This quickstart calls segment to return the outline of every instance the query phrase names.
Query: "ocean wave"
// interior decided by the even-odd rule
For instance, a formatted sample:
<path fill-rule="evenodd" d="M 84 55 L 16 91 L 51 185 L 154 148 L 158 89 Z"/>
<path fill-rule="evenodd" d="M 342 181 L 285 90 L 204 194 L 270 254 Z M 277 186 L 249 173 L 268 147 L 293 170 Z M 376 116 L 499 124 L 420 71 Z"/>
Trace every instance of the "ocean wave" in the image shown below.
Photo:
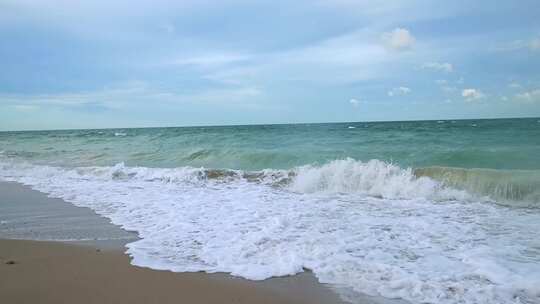
<path fill-rule="evenodd" d="M 82 207 L 88 207 L 127 230 L 136 231 L 142 239 L 127 245 L 134 265 L 182 272 L 191 271 L 224 272 L 249 279 L 260 280 L 272 277 L 291 275 L 310 268 L 319 281 L 369 295 L 404 299 L 412 303 L 537 303 L 540 299 L 540 255 L 536 234 L 540 227 L 540 214 L 537 209 L 508 208 L 473 200 L 465 202 L 457 197 L 464 192 L 451 189 L 442 182 L 414 171 L 379 161 L 360 162 L 352 159 L 336 160 L 325 164 L 299 167 L 289 170 L 273 170 L 249 171 L 185 167 L 175 168 L 129 167 L 122 163 L 108 167 L 89 167 L 67 168 L 19 163 L 9 160 L 0 161 L 0 179 L 19 182 Z"/>
<path fill-rule="evenodd" d="M 348 193 L 361 194 L 378 198 L 399 199 L 425 198 L 438 200 L 465 199 L 469 196 L 465 192 L 446 187 L 442 183 L 427 177 L 417 177 L 412 169 L 403 169 L 398 166 L 375 160 L 364 162 L 348 159 L 336 160 L 320 166 L 312 165 L 297 167 L 290 170 L 267 169 L 258 171 L 248 171 L 228 169 L 213 169 L 189 167 L 167 168 L 129 167 L 122 162 L 110 167 L 78 167 L 74 171 L 83 176 L 89 174 L 102 178 L 116 180 L 133 180 L 153 182 L 157 181 L 165 183 L 188 183 L 202 185 L 209 182 L 214 183 L 250 182 L 263 184 L 299 193 Z"/>
<path fill-rule="evenodd" d="M 425 177 L 438 181 L 444 186 L 463 190 L 476 195 L 483 195 L 488 197 L 497 203 L 515 206 L 529 207 L 540 206 L 540 170 L 514 170 L 472 169 L 441 167 L 427 167 L 413 170 L 414 175 L 420 178 Z"/>
<path fill-rule="evenodd" d="M 477 169 L 469 169 L 444 167 L 408 168 L 404 169 L 396 165 L 377 160 L 363 162 L 348 158 L 340 160 L 335 160 L 322 165 L 307 165 L 288 170 L 268 169 L 257 171 L 248 171 L 228 169 L 213 169 L 189 167 L 164 168 L 128 167 L 121 163 L 111 167 L 89 167 L 76 169 L 82 173 L 86 172 L 102 175 L 106 175 L 113 179 L 133 179 L 151 181 L 160 181 L 168 183 L 203 183 L 207 181 L 220 182 L 231 182 L 237 180 L 260 183 L 282 188 L 299 193 L 356 193 L 374 197 L 392 199 L 403 199 L 424 198 L 437 201 L 446 200 L 459 200 L 463 201 L 481 199 L 509 206 L 524 207 L 540 206 L 540 171 Z"/>
<path fill-rule="evenodd" d="M 200 167 L 155 168 L 126 166 L 123 162 L 109 167 L 76 167 L 72 171 L 82 175 L 88 174 L 107 179 L 118 180 L 160 181 L 166 183 L 189 183 L 202 185 L 208 182 L 217 183 L 225 183 L 239 181 L 259 183 L 298 193 L 329 193 L 360 194 L 377 198 L 394 199 L 407 199 L 422 198 L 438 201 L 450 200 L 495 202 L 502 205 L 518 207 L 540 207 L 540 170 L 507 170 L 454 168 L 448 167 L 402 168 L 396 165 L 378 160 L 364 162 L 347 158 L 333 161 L 320 165 L 306 165 L 287 170 L 281 169 L 268 169 L 257 171 L 251 171 L 228 169 L 216 169 Z"/>
<path fill-rule="evenodd" d="M 396 165 L 377 160 L 373 160 L 366 162 L 357 161 L 350 158 L 340 160 L 336 160 L 320 166 L 309 165 L 293 169 L 294 177 L 291 181 L 290 188 L 295 191 L 306 193 L 326 192 L 333 193 L 360 193 L 376 197 L 394 199 L 426 198 L 438 200 L 463 199 L 468 198 L 466 193 L 445 187 L 439 182 L 429 178 L 415 176 L 412 169 L 403 169 Z"/>
<path fill-rule="evenodd" d="M 319 166 L 311 165 L 296 168 L 289 172 L 290 189 L 304 193 L 330 192 L 337 193 L 362 193 L 370 196 L 393 199 L 401 199 L 424 198 L 435 200 L 488 201 L 503 205 L 517 207 L 540 207 L 540 170 L 509 170 L 453 168 L 449 167 L 403 168 L 393 164 L 377 160 L 363 162 L 348 158 L 341 160 L 336 160 Z"/>

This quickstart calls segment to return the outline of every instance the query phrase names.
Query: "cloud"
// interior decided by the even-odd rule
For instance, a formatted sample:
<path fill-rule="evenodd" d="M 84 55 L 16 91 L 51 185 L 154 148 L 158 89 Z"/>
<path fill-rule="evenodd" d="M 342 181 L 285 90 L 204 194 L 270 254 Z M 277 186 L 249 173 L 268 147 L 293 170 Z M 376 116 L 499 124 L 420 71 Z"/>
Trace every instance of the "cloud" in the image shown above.
<path fill-rule="evenodd" d="M 534 38 L 536 39 L 532 39 L 529 43 L 529 47 L 531 50 L 540 51 L 540 38 Z"/>
<path fill-rule="evenodd" d="M 243 54 L 221 53 L 217 53 L 213 54 L 208 54 L 199 56 L 183 58 L 178 59 L 172 62 L 176 65 L 190 65 L 202 67 L 206 68 L 211 67 L 218 67 L 230 64 L 238 63 L 244 61 L 249 60 L 250 56 Z"/>
<path fill-rule="evenodd" d="M 71 92 L 52 94 L 0 94 L 0 105 L 7 105 L 18 111 L 24 111 L 28 112 L 40 109 L 50 109 L 50 108 L 75 110 L 82 111 L 89 111 L 117 109 L 128 106 L 132 102 L 140 98 L 147 98 L 150 100 L 157 100 L 160 96 L 154 94 L 149 96 L 147 85 L 143 82 L 138 81 L 126 82 L 112 88 L 105 88 L 93 91 Z"/>
<path fill-rule="evenodd" d="M 537 89 L 533 90 L 514 95 L 514 101 L 524 103 L 540 103 L 540 89 Z"/>
<path fill-rule="evenodd" d="M 456 87 L 449 84 L 449 81 L 442 79 L 438 79 L 440 80 L 435 80 L 435 82 L 440 88 L 443 92 L 448 93 L 452 93 L 458 90 Z"/>
<path fill-rule="evenodd" d="M 105 110 L 123 110 L 151 103 L 158 105 L 158 101 L 161 105 L 168 104 L 215 104 L 231 106 L 244 106 L 253 107 L 256 103 L 253 99 L 263 95 L 263 91 L 258 87 L 248 86 L 233 86 L 225 88 L 207 88 L 203 90 L 186 92 L 165 90 L 154 88 L 143 82 L 135 81 L 117 86 L 94 91 L 53 94 L 0 94 L 0 105 L 7 105 L 19 111 L 25 111 L 36 110 L 40 108 L 55 108 L 85 111 L 98 109 Z"/>
<path fill-rule="evenodd" d="M 449 82 L 447 80 L 441 79 L 439 80 L 435 80 L 435 82 L 439 85 L 445 85 Z"/>
<path fill-rule="evenodd" d="M 526 49 L 533 51 L 540 51 L 540 37 L 536 37 L 529 40 L 515 40 L 509 43 L 504 44 L 494 48 L 495 51 L 500 51 L 505 52 L 510 51 L 514 51 Z"/>
<path fill-rule="evenodd" d="M 252 52 L 246 61 L 239 61 L 229 65 L 218 66 L 213 70 L 205 74 L 204 78 L 228 84 L 246 84 L 257 85 L 269 81 L 274 82 L 277 74 L 281 82 L 303 82 L 311 84 L 315 83 L 325 85 L 348 84 L 382 77 L 388 73 L 388 66 L 392 63 L 399 64 L 399 58 L 390 54 L 379 43 L 375 43 L 377 35 L 370 32 L 359 30 L 313 42 L 301 47 L 269 52 Z"/>
<path fill-rule="evenodd" d="M 522 88 L 522 85 L 516 82 L 513 82 L 509 84 L 508 87 L 513 89 L 517 89 Z"/>
<path fill-rule="evenodd" d="M 465 99 L 465 101 L 470 102 L 474 101 L 479 100 L 485 97 L 485 94 L 479 90 L 471 88 L 466 89 L 462 90 L 462 95 Z"/>
<path fill-rule="evenodd" d="M 35 111 L 39 109 L 39 106 L 35 105 L 19 104 L 17 105 L 13 105 L 12 108 L 18 111 L 24 112 L 28 112 Z"/>
<path fill-rule="evenodd" d="M 389 49 L 399 51 L 406 50 L 412 48 L 416 41 L 415 37 L 411 34 L 409 30 L 402 28 L 397 28 L 392 31 L 384 33 L 382 34 L 381 39 L 384 45 Z"/>
<path fill-rule="evenodd" d="M 421 67 L 423 69 L 429 69 L 437 71 L 444 72 L 448 73 L 453 72 L 453 68 L 452 64 L 445 62 L 447 63 L 431 62 L 426 62 L 428 63 L 424 63 Z"/>
<path fill-rule="evenodd" d="M 457 91 L 458 89 L 456 87 L 452 86 L 443 86 L 442 85 L 441 90 L 447 93 L 451 93 Z"/>
<path fill-rule="evenodd" d="M 401 86 L 401 87 L 394 88 L 389 91 L 388 91 L 387 95 L 391 97 L 396 96 L 401 96 L 409 94 L 411 91 L 411 89 L 410 88 Z"/>
<path fill-rule="evenodd" d="M 527 114 L 522 104 L 510 104 L 517 93 L 523 93 L 519 100 L 533 99 L 524 92 L 535 88 L 537 57 L 498 56 L 489 52 L 489 45 L 523 38 L 523 52 L 540 47 L 540 35 L 517 11 L 496 10 L 497 18 L 513 13 L 509 22 L 476 27 L 472 32 L 466 23 L 475 17 L 482 18 L 488 6 L 477 4 L 467 8 L 455 3 L 428 3 L 416 0 L 395 1 L 329 0 L 295 2 L 278 19 L 271 15 L 282 4 L 273 2 L 250 4 L 239 2 L 178 1 L 162 0 L 133 4 L 126 0 L 109 3 L 103 0 L 84 0 L 76 2 L 61 0 L 7 0 L 9 4 L 0 10 L 0 24 L 4 30 L 6 55 L 0 63 L 15 74 L 3 77 L 1 97 L 16 99 L 4 107 L 20 117 L 25 106 L 39 104 L 38 114 L 50 108 L 86 109 L 100 105 L 110 110 L 121 110 L 126 120 L 137 121 L 145 114 L 158 113 L 176 114 L 179 120 L 221 121 L 218 117 L 228 105 L 284 108 L 291 112 L 239 113 L 228 119 L 242 121 L 297 120 L 349 120 L 348 114 L 323 101 L 346 95 L 339 103 L 353 113 L 381 97 L 391 108 L 398 101 L 412 110 L 408 113 L 400 107 L 382 111 L 366 107 L 365 119 L 404 119 L 409 115 L 427 118 L 442 114 L 435 106 L 414 108 L 417 97 L 428 102 L 452 99 L 455 105 L 445 114 L 458 116 L 474 115 L 489 116 L 495 112 L 515 115 L 495 101 L 504 93 L 509 98 L 508 110 Z M 476 114 L 464 105 L 466 99 L 474 100 L 478 94 L 461 97 L 462 91 L 483 78 L 492 88 L 474 85 L 489 94 L 482 101 L 494 99 L 493 107 L 478 107 Z M 146 81 L 148 86 L 125 88 L 113 84 L 135 79 Z M 38 68 L 44 61 L 50 69 L 46 75 L 41 75 Z M 519 80 L 523 88 L 511 90 L 507 84 Z M 462 74 L 471 84 L 460 84 L 456 82 Z M 398 89 L 400 85 L 415 87 L 414 91 Z M 19 39 L 8 39 L 19 33 L 26 33 Z M 18 111 L 10 107 L 18 102 L 22 106 Z M 446 79 L 447 83 L 434 83 L 435 79 Z M 219 26 L 225 18 L 228 26 Z M 315 106 L 303 112 L 307 104 Z"/>

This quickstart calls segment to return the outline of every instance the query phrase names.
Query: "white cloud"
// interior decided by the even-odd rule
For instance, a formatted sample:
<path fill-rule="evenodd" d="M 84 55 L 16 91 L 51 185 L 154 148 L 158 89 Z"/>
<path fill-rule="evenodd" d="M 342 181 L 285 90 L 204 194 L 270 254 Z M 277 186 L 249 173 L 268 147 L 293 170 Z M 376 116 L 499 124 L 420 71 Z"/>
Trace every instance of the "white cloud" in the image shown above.
<path fill-rule="evenodd" d="M 388 73 L 387 66 L 394 62 L 398 62 L 398 58 L 389 53 L 378 43 L 374 43 L 378 34 L 360 30 L 348 33 L 320 41 L 313 44 L 287 50 L 268 53 L 254 53 L 247 59 L 249 64 L 245 62 L 238 62 L 234 64 L 220 66 L 206 74 L 205 78 L 229 84 L 258 85 L 272 79 L 279 75 L 281 81 L 294 82 L 306 82 L 328 85 L 340 84 L 377 78 Z"/>
<path fill-rule="evenodd" d="M 520 84 L 516 82 L 513 82 L 508 85 L 509 87 L 514 89 L 518 89 L 522 87 L 521 84 Z"/>
<path fill-rule="evenodd" d="M 226 88 L 215 88 L 207 89 L 197 92 L 167 91 L 153 88 L 143 82 L 139 82 L 135 81 L 111 88 L 106 88 L 95 91 L 70 93 L 52 94 L 25 94 L 21 95 L 7 94 L 0 94 L 0 105 L 7 105 L 18 111 L 27 111 L 36 110 L 40 108 L 51 107 L 69 109 L 83 109 L 87 107 L 98 107 L 104 109 L 125 109 L 131 107 L 135 104 L 145 104 L 158 102 L 162 104 L 180 104 L 184 103 L 201 104 L 213 104 L 243 106 L 253 107 L 256 103 L 256 98 L 265 94 L 259 87 L 251 86 L 233 86 Z"/>
<path fill-rule="evenodd" d="M 401 28 L 397 28 L 390 32 L 383 33 L 381 38 L 384 45 L 389 49 L 398 51 L 410 49 L 414 45 L 416 40 L 414 36 L 407 29 Z"/>
<path fill-rule="evenodd" d="M 443 79 L 441 80 L 435 80 L 435 82 L 439 85 L 445 85 L 449 82 L 448 81 Z"/>
<path fill-rule="evenodd" d="M 447 63 L 431 62 L 426 62 L 428 63 L 424 63 L 421 67 L 423 69 L 429 69 L 448 73 L 453 72 L 453 68 L 452 64 L 445 62 Z"/>
<path fill-rule="evenodd" d="M 206 68 L 211 67 L 217 67 L 229 64 L 237 63 L 239 62 L 249 60 L 250 56 L 243 54 L 221 53 L 217 53 L 213 54 L 208 54 L 199 56 L 191 57 L 181 58 L 177 60 L 173 61 L 173 64 L 180 65 L 192 65 Z"/>
<path fill-rule="evenodd" d="M 394 88 L 389 91 L 388 91 L 387 95 L 391 97 L 396 96 L 400 96 L 409 94 L 411 91 L 411 89 L 410 88 L 401 86 L 401 87 Z"/>
<path fill-rule="evenodd" d="M 529 48 L 532 50 L 536 50 L 536 51 L 540 50 L 540 38 L 534 38 L 536 39 L 532 39 L 529 43 Z"/>
<path fill-rule="evenodd" d="M 354 107 L 358 107 L 360 102 L 358 99 L 353 98 L 349 100 L 349 103 Z"/>
<path fill-rule="evenodd" d="M 474 101 L 479 100 L 485 97 L 485 94 L 479 90 L 471 88 L 467 88 L 469 89 L 465 89 L 462 91 L 462 95 L 468 103 Z"/>
<path fill-rule="evenodd" d="M 530 91 L 524 92 L 516 95 L 515 94 L 514 101 L 518 102 L 527 103 L 540 103 L 540 89 L 536 89 Z"/>
<path fill-rule="evenodd" d="M 495 47 L 494 50 L 497 51 L 515 51 L 519 50 L 528 49 L 532 51 L 540 51 L 540 39 L 538 36 L 537 38 L 533 38 L 529 40 L 515 40 L 509 43 Z"/>
<path fill-rule="evenodd" d="M 441 90 L 445 92 L 450 93 L 454 92 L 458 90 L 456 87 L 452 86 L 443 86 L 442 85 Z"/>
<path fill-rule="evenodd" d="M 456 87 L 449 84 L 449 81 L 442 79 L 438 79 L 440 80 L 435 80 L 435 82 L 440 88 L 443 92 L 448 93 L 452 93 L 458 90 Z"/>
<path fill-rule="evenodd" d="M 23 104 L 19 104 L 21 105 L 13 105 L 12 108 L 18 111 L 25 112 L 29 112 L 34 111 L 39 109 L 39 106 L 35 105 Z"/>

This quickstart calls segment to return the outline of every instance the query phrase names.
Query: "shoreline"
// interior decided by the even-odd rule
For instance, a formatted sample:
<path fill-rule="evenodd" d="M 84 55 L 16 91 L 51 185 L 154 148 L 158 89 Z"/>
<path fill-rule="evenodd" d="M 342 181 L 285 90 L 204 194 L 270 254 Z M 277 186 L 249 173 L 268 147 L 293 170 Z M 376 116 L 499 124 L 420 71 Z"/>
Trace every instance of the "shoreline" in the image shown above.
<path fill-rule="evenodd" d="M 283 292 L 270 288 L 262 288 L 260 283 L 231 277 L 224 274 L 188 273 L 176 273 L 132 266 L 128 256 L 115 249 L 95 249 L 89 246 L 80 246 L 58 242 L 0 239 L 0 246 L 0 297 L 10 303 L 176 303 L 180 302 L 197 303 L 314 303 L 315 298 Z"/>
<path fill-rule="evenodd" d="M 130 264 L 131 258 L 124 253 L 125 243 L 137 240 L 136 233 L 125 231 L 87 208 L 75 206 L 60 199 L 52 198 L 27 186 L 16 183 L 0 181 L 0 212 L 0 273 L 0 298 L 7 299 L 9 303 L 135 303 L 176 303 L 180 302 L 201 303 L 344 303 L 331 288 L 318 282 L 313 273 L 307 272 L 287 277 L 273 278 L 262 281 L 252 281 L 222 273 L 209 274 L 204 272 L 188 273 L 177 273 L 134 266 Z M 60 221 L 66 220 L 68 225 L 72 225 L 74 219 L 83 223 L 77 234 L 87 236 L 96 233 L 101 236 L 82 241 L 72 240 L 66 241 L 36 240 L 31 237 L 51 235 L 62 235 L 60 229 L 68 227 Z M 104 236 L 109 234 L 120 238 L 107 240 Z M 92 228 L 92 224 L 101 226 Z M 34 231 L 41 228 L 42 232 Z"/>

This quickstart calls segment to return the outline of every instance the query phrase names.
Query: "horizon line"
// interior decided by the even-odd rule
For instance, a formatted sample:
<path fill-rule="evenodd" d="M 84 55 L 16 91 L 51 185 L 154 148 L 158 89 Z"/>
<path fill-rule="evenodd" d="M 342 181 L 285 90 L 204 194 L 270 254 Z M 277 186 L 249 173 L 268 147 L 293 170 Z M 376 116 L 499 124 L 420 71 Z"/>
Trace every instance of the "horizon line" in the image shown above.
<path fill-rule="evenodd" d="M 278 123 L 264 123 L 238 124 L 194 125 L 161 126 L 119 127 L 89 128 L 71 128 L 49 129 L 31 129 L 9 130 L 0 130 L 0 133 L 15 132 L 30 132 L 53 131 L 67 131 L 90 130 L 107 130 L 130 129 L 146 129 L 169 128 L 189 128 L 212 127 L 223 127 L 256 126 L 290 125 L 321 124 L 335 124 L 358 123 L 387 123 L 410 122 L 450 121 L 484 120 L 526 119 L 540 119 L 540 116 L 523 116 L 521 117 L 492 117 L 470 118 L 452 118 L 430 119 L 416 119 L 394 120 L 377 120 L 355 121 L 341 121 L 319 122 L 300 122 Z"/>

